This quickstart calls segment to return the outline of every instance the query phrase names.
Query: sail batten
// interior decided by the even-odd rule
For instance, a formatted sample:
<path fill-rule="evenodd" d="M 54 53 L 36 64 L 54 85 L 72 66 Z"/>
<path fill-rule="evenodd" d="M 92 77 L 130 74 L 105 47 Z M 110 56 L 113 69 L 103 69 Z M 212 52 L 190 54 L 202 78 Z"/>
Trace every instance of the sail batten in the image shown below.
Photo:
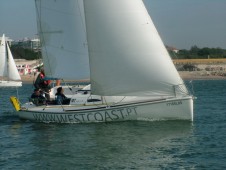
<path fill-rule="evenodd" d="M 142 0 L 89 0 L 84 0 L 85 17 L 86 25 L 89 56 L 90 61 L 92 92 L 93 94 L 102 95 L 142 95 L 151 91 L 156 91 L 165 92 L 168 94 L 174 94 L 173 86 L 179 84 L 183 83 L 177 71 L 174 66 L 168 53 L 145 7 Z M 170 87 L 167 85 L 169 84 L 173 85 Z"/>

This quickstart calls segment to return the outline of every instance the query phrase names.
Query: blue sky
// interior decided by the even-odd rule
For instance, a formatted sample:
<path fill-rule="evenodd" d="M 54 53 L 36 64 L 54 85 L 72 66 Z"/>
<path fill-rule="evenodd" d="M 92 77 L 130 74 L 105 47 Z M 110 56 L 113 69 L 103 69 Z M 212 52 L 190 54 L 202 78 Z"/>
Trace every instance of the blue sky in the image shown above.
<path fill-rule="evenodd" d="M 185 48 L 189 50 L 191 46 L 196 45 L 199 47 L 218 47 L 226 49 L 226 0 L 144 0 L 150 14 L 164 43 L 167 45 L 174 46 L 180 49 Z M 36 15 L 35 11 L 34 0 L 0 0 L 0 36 L 4 33 L 12 39 L 17 40 L 27 37 L 34 38 L 37 33 L 36 22 Z"/>

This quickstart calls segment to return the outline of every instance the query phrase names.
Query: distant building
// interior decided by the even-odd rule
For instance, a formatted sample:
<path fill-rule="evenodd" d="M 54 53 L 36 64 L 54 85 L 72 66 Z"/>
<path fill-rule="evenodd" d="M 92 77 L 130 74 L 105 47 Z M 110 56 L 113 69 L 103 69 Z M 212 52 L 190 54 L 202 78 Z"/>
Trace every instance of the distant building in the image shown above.
<path fill-rule="evenodd" d="M 171 52 L 177 53 L 180 51 L 174 47 L 166 46 L 166 49 L 169 51 L 173 51 Z"/>
<path fill-rule="evenodd" d="M 23 40 L 15 41 L 12 42 L 12 45 L 18 47 L 24 48 L 26 49 L 30 49 L 35 51 L 39 51 L 41 50 L 40 47 L 40 40 L 37 38 L 33 39 L 25 38 Z"/>
<path fill-rule="evenodd" d="M 31 42 L 31 48 L 35 51 L 40 51 L 40 41 L 37 37 L 36 39 L 32 39 Z"/>
<path fill-rule="evenodd" d="M 29 65 L 25 64 L 23 65 L 16 65 L 19 73 L 20 75 L 24 75 L 31 74 L 32 71 Z"/>
<path fill-rule="evenodd" d="M 15 59 L 16 65 L 17 68 L 20 75 L 25 75 L 34 73 L 38 72 L 37 66 L 38 67 L 40 65 L 40 61 L 35 60 L 27 61 L 29 60 L 19 59 Z"/>

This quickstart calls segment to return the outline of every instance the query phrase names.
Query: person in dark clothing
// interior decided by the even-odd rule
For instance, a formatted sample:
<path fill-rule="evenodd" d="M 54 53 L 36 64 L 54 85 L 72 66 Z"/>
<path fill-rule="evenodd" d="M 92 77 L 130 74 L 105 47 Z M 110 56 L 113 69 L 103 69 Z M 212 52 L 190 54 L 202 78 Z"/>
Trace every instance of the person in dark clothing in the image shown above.
<path fill-rule="evenodd" d="M 58 105 L 69 104 L 70 102 L 70 98 L 67 98 L 64 94 L 64 89 L 62 87 L 58 87 L 60 88 L 57 88 L 57 93 L 55 94 L 56 96 L 56 104 Z"/>
<path fill-rule="evenodd" d="M 45 76 L 45 74 L 44 69 L 41 69 L 41 71 L 37 77 L 34 83 L 35 88 L 37 89 L 41 89 L 45 94 L 45 96 L 48 101 L 50 101 L 50 97 L 49 93 L 51 88 L 50 83 L 52 82 L 49 80 L 44 80 Z"/>
<path fill-rule="evenodd" d="M 31 98 L 31 100 L 34 104 L 38 105 L 42 105 L 46 104 L 46 99 L 42 94 L 41 96 L 40 89 L 35 89 L 33 93 L 30 98 Z"/>

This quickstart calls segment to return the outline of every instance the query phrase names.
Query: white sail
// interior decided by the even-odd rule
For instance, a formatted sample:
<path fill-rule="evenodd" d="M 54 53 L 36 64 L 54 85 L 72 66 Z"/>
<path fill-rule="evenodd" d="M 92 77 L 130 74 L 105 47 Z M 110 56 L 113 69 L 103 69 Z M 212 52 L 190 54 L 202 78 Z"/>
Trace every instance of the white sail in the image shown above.
<path fill-rule="evenodd" d="M 171 60 L 167 51 L 144 5 L 142 0 L 84 0 L 85 15 L 87 30 L 87 38 L 89 50 L 91 73 L 91 81 L 93 94 L 106 95 L 131 95 L 158 94 L 170 94 L 174 93 L 175 88 L 171 86 L 183 83 Z"/>
<path fill-rule="evenodd" d="M 44 61 L 44 66 L 46 74 L 49 76 L 67 79 L 85 79 L 89 78 L 89 68 L 88 51 L 86 43 L 86 34 L 84 16 L 83 0 L 36 0 L 37 16 L 39 36 L 40 36 L 42 48 L 42 53 Z"/>
<path fill-rule="evenodd" d="M 14 60 L 11 52 L 7 42 L 6 43 L 7 47 L 8 61 L 8 76 L 9 80 L 21 80 L 21 78 L 18 71 Z"/>
<path fill-rule="evenodd" d="M 7 63 L 6 46 L 5 37 L 4 33 L 1 40 L 0 49 L 0 76 L 5 76 L 3 77 L 7 76 Z"/>

